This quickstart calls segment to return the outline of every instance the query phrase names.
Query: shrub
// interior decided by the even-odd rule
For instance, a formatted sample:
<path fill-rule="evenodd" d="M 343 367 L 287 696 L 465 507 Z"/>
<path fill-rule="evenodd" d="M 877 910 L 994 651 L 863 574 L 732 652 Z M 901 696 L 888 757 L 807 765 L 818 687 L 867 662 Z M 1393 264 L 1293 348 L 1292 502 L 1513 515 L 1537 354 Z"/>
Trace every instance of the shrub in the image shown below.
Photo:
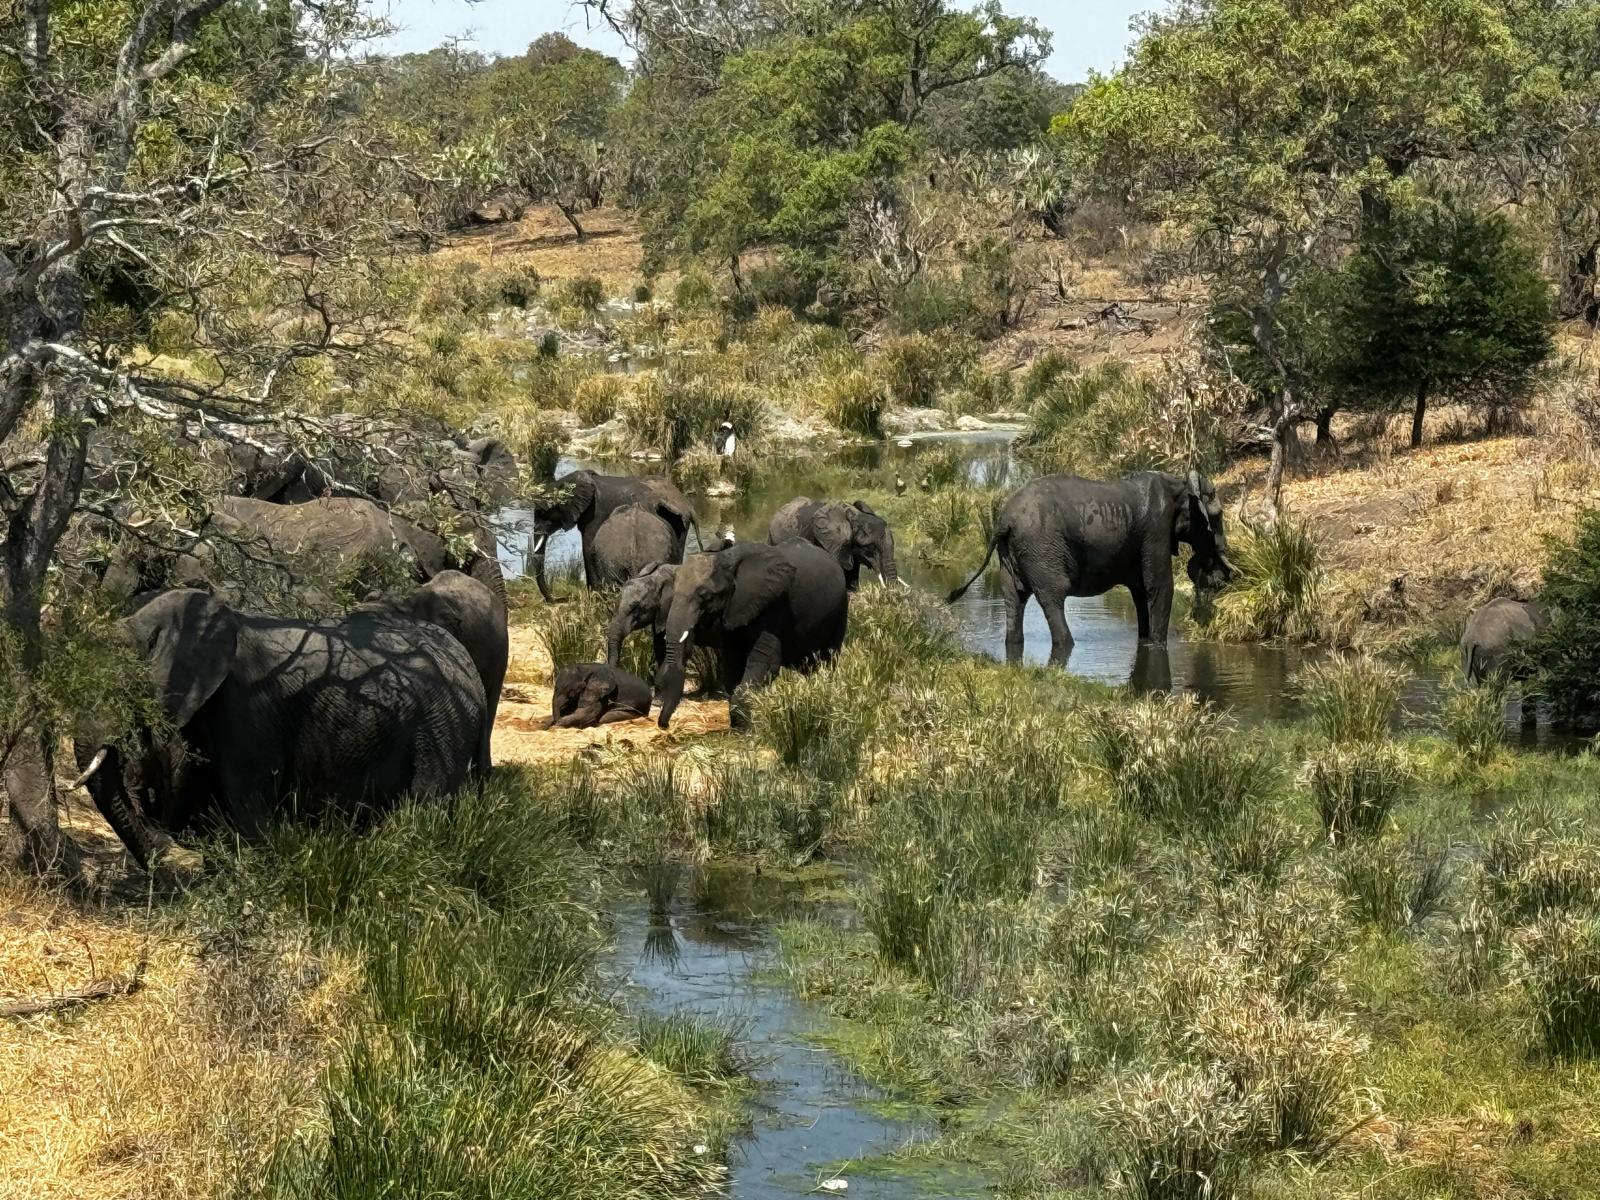
<path fill-rule="evenodd" d="M 700 1014 L 681 1010 L 667 1014 L 641 1013 L 637 1019 L 637 1040 L 640 1051 L 655 1064 L 677 1076 L 691 1086 L 704 1087 L 722 1084 L 745 1075 L 747 1062 L 738 1047 L 740 1028 Z"/>
<path fill-rule="evenodd" d="M 632 295 L 633 299 L 636 304 L 644 304 L 650 302 L 653 297 L 653 290 L 649 284 L 641 282 L 634 287 Z"/>
<path fill-rule="evenodd" d="M 1233 1085 L 1220 1071 L 1197 1068 L 1184 1064 L 1119 1078 L 1111 1095 L 1098 1107 L 1098 1119 L 1115 1148 L 1125 1190 L 1142 1200 L 1209 1200 L 1233 1195 L 1252 1157 L 1252 1138 L 1261 1116 L 1239 1098 Z"/>
<path fill-rule="evenodd" d="M 595 276 L 579 276 L 567 280 L 561 288 L 561 302 L 589 316 L 593 316 L 600 308 L 605 300 L 604 284 Z"/>
<path fill-rule="evenodd" d="M 912 334 L 888 339 L 870 361 L 870 368 L 877 377 L 891 403 L 909 407 L 932 407 L 936 403 L 938 391 L 946 376 L 944 363 L 949 351 L 933 338 L 924 334 Z"/>
<path fill-rule="evenodd" d="M 590 427 L 605 423 L 615 416 L 620 403 L 627 390 L 626 381 L 622 376 L 601 372 L 585 376 L 578 383 L 574 393 L 574 408 L 581 426 Z"/>
<path fill-rule="evenodd" d="M 675 307 L 686 312 L 695 312 L 715 308 L 721 301 L 714 282 L 702 271 L 693 269 L 683 273 L 674 288 L 673 299 Z"/>
<path fill-rule="evenodd" d="M 766 409 L 757 391 L 750 385 L 712 382 L 693 375 L 685 377 L 672 372 L 645 371 L 634 378 L 632 392 L 620 411 L 627 432 L 637 445 L 659 451 L 670 461 L 675 461 L 695 444 L 709 446 L 719 425 L 725 421 L 732 423 L 740 440 L 746 444 L 759 437 L 766 420 Z"/>
<path fill-rule="evenodd" d="M 1293 682 L 1294 690 L 1319 732 L 1330 742 L 1338 744 L 1375 744 L 1385 740 L 1393 723 L 1405 677 L 1402 672 L 1363 656 L 1337 656 L 1304 668 Z"/>
<path fill-rule="evenodd" d="M 874 439 L 883 438 L 882 419 L 889 407 L 889 400 L 880 380 L 864 369 L 853 367 L 827 377 L 820 382 L 815 397 L 820 412 L 828 422 L 844 432 Z"/>
<path fill-rule="evenodd" d="M 1600 508 L 1580 512 L 1571 541 L 1548 540 L 1542 595 L 1550 623 L 1534 638 L 1530 656 L 1538 665 L 1544 694 L 1557 721 L 1583 728 L 1600 728 Z"/>
<path fill-rule="evenodd" d="M 1529 999 L 1542 1044 L 1550 1054 L 1560 1056 L 1594 1056 L 1600 1053 L 1600 917 L 1553 911 L 1542 916 L 1514 939 L 1513 971 Z"/>
<path fill-rule="evenodd" d="M 571 664 L 600 661 L 604 655 L 604 627 L 610 615 L 609 599 L 600 593 L 581 589 L 566 604 L 544 605 L 538 611 L 537 637 L 551 658 L 553 672 Z"/>
<path fill-rule="evenodd" d="M 810 776 L 772 766 L 754 756 L 721 757 L 712 768 L 701 814 L 702 829 L 708 847 L 728 854 L 783 853 L 796 862 L 808 861 L 822 850 L 832 834 L 835 821 L 835 789 Z"/>
<path fill-rule="evenodd" d="M 1030 457 L 1053 470 L 1095 473 L 1107 470 L 1188 469 L 1186 448 L 1175 445 L 1165 449 L 1155 436 L 1166 427 L 1154 381 L 1137 375 L 1121 361 L 1110 360 L 1085 371 L 1056 373 L 1032 402 L 1019 444 Z"/>
<path fill-rule="evenodd" d="M 1504 716 L 1509 684 L 1498 676 L 1478 686 L 1472 686 L 1453 676 L 1446 686 L 1438 712 L 1438 725 L 1467 763 L 1477 767 L 1486 766 L 1498 756 L 1504 744 Z"/>
<path fill-rule="evenodd" d="M 1024 404 L 1031 405 L 1052 389 L 1060 380 L 1077 372 L 1079 366 L 1069 357 L 1057 349 L 1048 349 L 1032 361 L 1023 374 L 1018 396 Z"/>
<path fill-rule="evenodd" d="M 1273 772 L 1260 750 L 1239 736 L 1233 724 L 1215 710 L 1187 696 L 1161 696 L 1136 700 L 1126 705 L 1104 710 L 1089 727 L 1089 740 L 1112 795 L 1129 810 L 1159 821 L 1177 831 L 1220 829 L 1265 796 L 1273 786 Z"/>
<path fill-rule="evenodd" d="M 851 687 L 850 677 L 833 666 L 824 667 L 808 677 L 788 672 L 751 697 L 752 725 L 759 742 L 775 752 L 780 762 L 788 767 L 804 769 L 817 776 L 842 782 L 855 777 L 862 750 L 872 728 L 872 715 L 859 691 Z"/>
<path fill-rule="evenodd" d="M 1420 924 L 1438 909 L 1448 881 L 1449 845 L 1414 838 L 1402 843 L 1378 839 L 1368 839 L 1343 848 L 1334 861 L 1344 891 L 1359 918 L 1389 933 Z"/>
<path fill-rule="evenodd" d="M 1403 750 L 1389 741 L 1365 743 L 1336 743 L 1309 758 L 1303 773 L 1331 841 L 1342 842 L 1358 834 L 1373 834 L 1383 830 L 1392 808 L 1412 785 L 1412 772 Z"/>
<path fill-rule="evenodd" d="M 1489 903 L 1507 924 L 1529 921 L 1555 911 L 1600 912 L 1600 846 L 1570 825 L 1532 815 L 1502 821 L 1482 855 L 1483 882 Z"/>
<path fill-rule="evenodd" d="M 1318 605 L 1322 575 L 1316 546 L 1307 524 L 1286 520 L 1271 526 L 1242 526 L 1230 540 L 1229 557 L 1238 574 L 1215 600 L 1215 610 L 1207 628 L 1223 640 L 1250 641 L 1278 639 L 1311 643 L 1323 637 L 1323 618 Z"/>
<path fill-rule="evenodd" d="M 499 300 L 506 305 L 520 309 L 526 309 L 539 294 L 542 281 L 536 269 L 525 265 L 512 265 L 498 269 L 485 281 L 486 285 L 493 288 Z"/>

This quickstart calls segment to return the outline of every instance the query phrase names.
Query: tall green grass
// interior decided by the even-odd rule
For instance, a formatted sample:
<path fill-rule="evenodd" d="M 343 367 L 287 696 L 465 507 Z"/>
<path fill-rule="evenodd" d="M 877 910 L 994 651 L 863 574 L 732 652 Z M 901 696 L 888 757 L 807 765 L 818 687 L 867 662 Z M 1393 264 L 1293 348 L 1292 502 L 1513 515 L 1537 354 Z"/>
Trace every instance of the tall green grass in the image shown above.
<path fill-rule="evenodd" d="M 1206 631 L 1224 641 L 1283 641 L 1309 643 L 1325 640 L 1328 634 L 1320 605 L 1322 577 L 1316 544 L 1307 524 L 1285 520 L 1271 526 L 1239 525 L 1229 538 L 1229 558 L 1238 574 L 1215 599 Z"/>
<path fill-rule="evenodd" d="M 1336 656 L 1304 668 L 1293 682 L 1293 688 L 1313 725 L 1329 743 L 1344 745 L 1371 745 L 1386 741 L 1392 729 L 1406 677 L 1405 673 L 1365 656 Z"/>

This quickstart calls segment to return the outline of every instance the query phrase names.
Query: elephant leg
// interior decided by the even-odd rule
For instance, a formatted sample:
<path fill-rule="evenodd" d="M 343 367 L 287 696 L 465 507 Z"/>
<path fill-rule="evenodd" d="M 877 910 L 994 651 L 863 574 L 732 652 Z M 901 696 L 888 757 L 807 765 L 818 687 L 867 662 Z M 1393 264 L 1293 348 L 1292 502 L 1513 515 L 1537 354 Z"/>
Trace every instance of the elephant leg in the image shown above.
<path fill-rule="evenodd" d="M 1053 590 L 1040 589 L 1035 591 L 1050 631 L 1051 639 L 1050 664 L 1065 667 L 1075 643 L 1065 615 L 1065 593 L 1057 593 Z"/>
<path fill-rule="evenodd" d="M 552 722 L 550 728 L 587 728 L 599 724 L 605 711 L 596 703 L 582 705 L 560 718 Z"/>
<path fill-rule="evenodd" d="M 646 714 L 641 714 L 630 708 L 622 707 L 610 709 L 601 716 L 596 724 L 601 725 L 624 722 L 638 719 Z"/>
<path fill-rule="evenodd" d="M 1151 624 L 1150 597 L 1141 580 L 1130 584 L 1129 589 L 1135 609 L 1138 640 L 1141 645 L 1151 641 Z"/>
<path fill-rule="evenodd" d="M 742 665 L 737 683 L 729 693 L 730 727 L 737 729 L 749 728 L 750 720 L 748 703 L 750 694 L 772 680 L 778 673 L 782 664 L 782 645 L 776 633 L 766 630 L 757 637 Z"/>
<path fill-rule="evenodd" d="M 1006 613 L 1006 661 L 1012 663 L 1021 662 L 1024 652 L 1024 613 L 1030 594 L 1029 590 L 1019 582 L 1012 569 L 1002 562 L 999 573 L 999 582 Z"/>
<path fill-rule="evenodd" d="M 1163 645 L 1167 644 L 1173 595 L 1172 561 L 1169 555 L 1147 559 L 1141 589 L 1145 597 L 1144 604 L 1145 613 L 1140 622 L 1140 640 Z"/>
<path fill-rule="evenodd" d="M 481 780 L 487 779 L 492 769 L 492 749 L 493 719 L 486 719 L 482 730 L 474 766 L 474 775 Z"/>

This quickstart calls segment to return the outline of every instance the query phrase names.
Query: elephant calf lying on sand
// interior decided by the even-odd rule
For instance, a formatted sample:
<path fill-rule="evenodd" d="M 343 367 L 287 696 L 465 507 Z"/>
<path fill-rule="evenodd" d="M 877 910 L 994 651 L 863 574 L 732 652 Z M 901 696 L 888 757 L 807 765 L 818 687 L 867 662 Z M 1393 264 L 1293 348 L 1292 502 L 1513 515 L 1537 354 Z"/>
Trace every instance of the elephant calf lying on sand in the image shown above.
<path fill-rule="evenodd" d="M 339 621 L 307 622 L 240 613 L 200 590 L 173 590 L 158 595 L 121 622 L 122 632 L 146 661 L 152 695 L 165 721 L 136 730 L 130 747 L 106 738 L 79 740 L 76 749 L 84 783 L 113 830 L 145 867 L 159 844 L 150 827 L 173 834 L 218 820 L 248 837 L 259 837 L 280 816 L 335 811 L 356 817 L 389 808 L 410 792 L 446 796 L 467 783 L 482 745 L 488 707 L 479 673 L 466 649 L 440 625 L 387 612 L 357 612 Z"/>
<path fill-rule="evenodd" d="M 552 716 L 546 728 L 585 728 L 648 716 L 651 703 L 651 689 L 644 681 L 620 669 L 597 663 L 564 665 L 556 674 L 552 696 Z"/>

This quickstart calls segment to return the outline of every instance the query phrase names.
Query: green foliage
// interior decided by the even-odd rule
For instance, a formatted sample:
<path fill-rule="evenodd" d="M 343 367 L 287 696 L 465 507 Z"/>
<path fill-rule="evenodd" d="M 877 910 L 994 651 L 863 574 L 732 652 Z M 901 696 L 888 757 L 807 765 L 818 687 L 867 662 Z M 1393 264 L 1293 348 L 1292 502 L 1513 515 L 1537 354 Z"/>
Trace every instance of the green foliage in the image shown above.
<path fill-rule="evenodd" d="M 1228 641 L 1282 640 L 1311 643 L 1326 636 L 1319 604 L 1322 575 L 1317 548 L 1308 524 L 1287 519 L 1268 526 L 1241 525 L 1229 539 L 1229 558 L 1237 573 L 1214 603 L 1214 611 L 1205 627 L 1213 635 Z"/>
<path fill-rule="evenodd" d="M 566 602 L 555 605 L 544 605 L 538 612 L 537 636 L 550 657 L 553 671 L 572 664 L 600 661 L 604 656 L 604 627 L 611 614 L 609 598 L 602 593 L 581 589 Z"/>
<path fill-rule="evenodd" d="M 1326 740 L 1337 745 L 1371 745 L 1385 741 L 1391 731 L 1406 676 L 1400 670 L 1385 665 L 1367 656 L 1335 656 L 1304 668 L 1293 682 L 1295 691 L 1315 727 Z"/>
<path fill-rule="evenodd" d="M 1413 783 L 1410 766 L 1400 749 L 1387 741 L 1335 743 L 1309 758 L 1303 774 L 1330 840 L 1338 843 L 1359 835 L 1370 835 L 1383 831 L 1391 811 Z"/>
<path fill-rule="evenodd" d="M 739 1029 L 715 1019 L 683 1010 L 663 1015 L 642 1012 L 637 1021 L 637 1038 L 640 1051 L 655 1064 L 677 1076 L 692 1086 L 705 1087 L 721 1085 L 747 1074 L 746 1060 L 738 1048 Z"/>
<path fill-rule="evenodd" d="M 1541 1042 L 1548 1053 L 1558 1056 L 1594 1056 L 1600 1053 L 1600 917 L 1557 912 L 1544 915 L 1515 938 L 1514 972 L 1530 1003 Z"/>
<path fill-rule="evenodd" d="M 1103 1128 L 1115 1147 L 1126 1188 L 1140 1200 L 1211 1200 L 1212 1196 L 1233 1194 L 1250 1159 L 1249 1136 L 1260 1117 L 1239 1100 L 1232 1084 L 1219 1072 L 1182 1065 L 1120 1079 L 1117 1090 L 1100 1105 L 1098 1115 Z"/>
<path fill-rule="evenodd" d="M 1348 267 L 1350 301 L 1334 318 L 1350 342 L 1344 373 L 1353 384 L 1409 402 L 1418 395 L 1441 394 L 1480 402 L 1493 414 L 1524 399 L 1553 348 L 1554 305 L 1551 289 L 1539 272 L 1537 260 L 1504 214 L 1483 212 L 1462 200 L 1425 200 L 1396 209 L 1388 219 L 1368 227 Z"/>
<path fill-rule="evenodd" d="M 1024 384 L 1024 396 L 1032 395 L 1027 425 L 1018 442 L 1041 469 L 1093 475 L 1148 470 L 1186 471 L 1192 467 L 1206 468 L 1220 460 L 1220 430 L 1203 421 L 1191 421 L 1164 396 L 1157 380 L 1137 373 L 1125 363 L 1112 359 L 1080 373 L 1064 362 L 1052 359 Z"/>
<path fill-rule="evenodd" d="M 1600 510 L 1586 509 L 1580 513 L 1570 541 L 1550 539 L 1541 598 L 1550 617 L 1548 626 L 1535 635 L 1529 655 L 1538 665 L 1542 690 L 1557 720 L 1582 728 L 1600 728 Z"/>
<path fill-rule="evenodd" d="M 845 432 L 872 439 L 883 437 L 882 418 L 892 405 L 880 379 L 868 370 L 858 367 L 850 367 L 823 379 L 815 395 L 815 401 L 824 418 L 835 427 Z"/>
<path fill-rule="evenodd" d="M 586 315 L 593 316 L 606 299 L 603 282 L 594 276 L 578 276 L 564 282 L 561 291 L 562 301 Z"/>
<path fill-rule="evenodd" d="M 1356 841 L 1341 849 L 1334 863 L 1343 889 L 1359 918 L 1391 934 L 1420 924 L 1438 908 L 1449 879 L 1449 844 L 1414 838 L 1406 840 L 1371 838 Z"/>
<path fill-rule="evenodd" d="M 722 422 L 732 423 L 741 443 L 747 446 L 758 438 L 766 422 L 766 410 L 758 392 L 750 386 L 675 369 L 642 372 L 632 380 L 632 392 L 623 405 L 621 414 L 627 434 L 637 446 L 657 450 L 674 463 L 693 446 L 710 447 Z"/>
<path fill-rule="evenodd" d="M 1501 678 L 1492 678 L 1477 687 L 1453 677 L 1447 685 L 1438 713 L 1440 727 L 1468 765 L 1479 768 L 1489 765 L 1503 751 L 1505 739 L 1504 715 L 1510 686 Z"/>

